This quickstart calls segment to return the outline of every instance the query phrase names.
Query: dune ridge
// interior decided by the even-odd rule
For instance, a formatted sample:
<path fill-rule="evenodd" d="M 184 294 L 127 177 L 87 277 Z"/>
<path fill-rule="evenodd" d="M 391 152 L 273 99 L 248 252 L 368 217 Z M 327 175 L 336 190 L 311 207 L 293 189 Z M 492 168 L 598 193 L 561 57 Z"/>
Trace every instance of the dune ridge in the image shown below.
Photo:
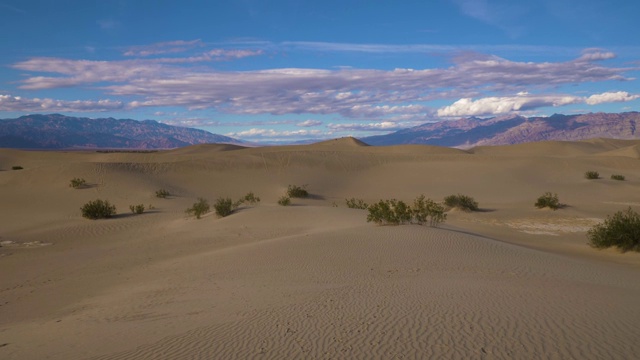
<path fill-rule="evenodd" d="M 640 203 L 640 166 L 633 154 L 640 141 L 551 142 L 462 150 L 415 145 L 391 147 L 365 146 L 349 138 L 320 144 L 258 148 L 223 145 L 207 145 L 150 153 L 39 152 L 0 149 L 0 274 L 0 359 L 86 359 L 263 358 L 267 359 L 512 358 L 629 358 L 640 352 L 636 338 L 640 315 L 637 301 L 640 297 L 640 254 L 592 250 L 586 243 L 585 230 L 611 213 Z M 354 197 L 370 202 L 391 198 L 410 201 L 421 193 L 440 202 L 444 196 L 459 193 L 471 195 L 480 203 L 481 212 L 449 211 L 447 222 L 438 228 L 414 225 L 380 227 L 366 222 L 366 210 L 347 209 L 343 199 Z M 211 212 L 198 221 L 184 212 L 198 198 L 241 197 L 250 190 L 263 199 L 258 205 L 244 205 L 228 218 L 218 218 Z M 93 221 L 80 217 L 80 205 L 95 198 L 109 199 L 119 209 L 115 218 Z M 293 199 L 293 205 L 285 208 L 275 203 L 290 184 L 308 185 L 310 199 Z M 555 191 L 567 207 L 557 211 L 535 209 L 532 202 L 545 191 Z M 140 216 L 129 213 L 128 204 L 154 205 Z M 87 179 L 86 188 L 71 189 L 68 181 L 75 176 Z M 601 180 L 586 180 L 583 175 L 586 170 L 599 170 Z M 172 194 L 166 199 L 157 199 L 153 193 L 163 187 Z M 611 173 L 625 174 L 625 182 L 608 179 Z M 10 170 L 16 164 L 24 170 Z"/>

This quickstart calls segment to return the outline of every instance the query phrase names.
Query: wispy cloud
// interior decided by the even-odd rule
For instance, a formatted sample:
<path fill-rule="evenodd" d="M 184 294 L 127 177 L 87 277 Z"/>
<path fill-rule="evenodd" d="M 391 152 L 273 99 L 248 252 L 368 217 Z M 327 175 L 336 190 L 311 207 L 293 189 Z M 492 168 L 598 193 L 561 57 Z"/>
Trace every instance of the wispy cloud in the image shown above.
<path fill-rule="evenodd" d="M 441 109 L 446 114 L 463 113 L 465 107 L 476 106 L 483 108 L 496 105 L 481 104 L 468 100 L 482 93 L 493 93 L 502 104 L 499 108 L 524 109 L 538 106 L 560 104 L 555 97 L 515 99 L 509 103 L 509 94 L 536 89 L 547 89 L 569 84 L 628 80 L 625 74 L 633 69 L 603 65 L 602 61 L 615 57 L 613 53 L 598 49 L 589 49 L 574 60 L 559 62 L 522 62 L 476 53 L 464 53 L 453 59 L 453 65 L 444 68 L 383 70 L 346 68 L 333 70 L 292 68 L 251 71 L 220 71 L 203 66 L 195 67 L 184 64 L 215 58 L 236 58 L 259 55 L 260 50 L 214 49 L 204 55 L 189 57 L 103 61 L 75 60 L 59 58 L 33 58 L 14 64 L 14 68 L 33 73 L 50 73 L 45 75 L 28 75 L 20 84 L 21 89 L 35 90 L 82 86 L 105 90 L 112 97 L 137 99 L 126 104 L 131 108 L 176 106 L 191 109 L 214 109 L 223 112 L 241 114 L 338 114 L 344 117 L 358 119 L 383 119 L 430 116 L 434 112 L 425 102 L 437 99 L 467 99 L 445 111 Z M 499 111 L 488 109 L 488 113 Z"/>
<path fill-rule="evenodd" d="M 245 139 L 258 140 L 262 139 L 279 140 L 287 140 L 293 138 L 320 139 L 332 134 L 319 130 L 292 130 L 294 131 L 286 130 L 280 131 L 272 129 L 254 128 L 245 131 L 226 133 L 227 136 Z"/>
<path fill-rule="evenodd" d="M 516 3 L 508 1 L 484 0 L 451 0 L 460 10 L 463 14 L 500 29 L 504 31 L 511 37 L 518 37 L 524 30 L 519 19 L 528 11 L 526 3 Z"/>
<path fill-rule="evenodd" d="M 314 127 L 322 125 L 323 123 L 322 121 L 314 120 L 309 119 L 301 122 L 296 123 L 295 125 L 299 127 Z"/>
<path fill-rule="evenodd" d="M 82 101 L 78 100 L 74 101 L 60 100 L 50 99 L 46 98 L 42 99 L 38 98 L 25 98 L 17 96 L 13 96 L 6 94 L 0 94 L 0 111 L 35 112 L 99 112 L 120 110 L 125 108 L 125 104 L 119 101 L 106 100 L 90 101 Z"/>
<path fill-rule="evenodd" d="M 632 95 L 627 92 L 621 91 L 616 92 L 607 92 L 600 94 L 595 94 L 590 96 L 586 98 L 585 102 L 590 105 L 595 105 L 603 103 L 618 102 L 625 102 L 634 100 L 640 98 L 640 95 Z"/>
<path fill-rule="evenodd" d="M 338 131 L 381 131 L 385 132 L 403 129 L 407 127 L 394 122 L 385 121 L 383 122 L 372 123 L 362 124 L 357 123 L 337 124 L 329 124 L 328 128 Z"/>
<path fill-rule="evenodd" d="M 194 48 L 204 46 L 204 43 L 199 39 L 186 41 L 182 40 L 173 41 L 154 43 L 156 44 L 132 46 L 128 48 L 123 54 L 126 56 L 135 56 L 144 57 L 153 55 L 183 52 Z"/>
<path fill-rule="evenodd" d="M 20 8 L 4 3 L 0 3 L 0 8 L 3 8 L 8 9 L 16 13 L 24 14 L 27 13 L 26 11 Z"/>

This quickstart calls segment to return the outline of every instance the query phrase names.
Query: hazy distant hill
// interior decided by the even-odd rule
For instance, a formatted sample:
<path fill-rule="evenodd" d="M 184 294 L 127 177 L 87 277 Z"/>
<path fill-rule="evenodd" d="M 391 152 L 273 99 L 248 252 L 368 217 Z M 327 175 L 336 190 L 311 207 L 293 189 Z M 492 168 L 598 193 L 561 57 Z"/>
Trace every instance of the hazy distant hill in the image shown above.
<path fill-rule="evenodd" d="M 240 144 L 242 141 L 202 130 L 168 125 L 151 120 L 139 121 L 128 119 L 117 120 L 112 118 L 95 119 L 72 117 L 56 114 L 48 115 L 29 115 L 14 119 L 8 119 L 0 120 L 0 147 L 11 148 L 50 149 L 83 148 L 107 148 L 150 149 L 173 148 L 206 143 L 229 143 Z"/>
<path fill-rule="evenodd" d="M 562 115 L 556 114 L 550 117 L 532 117 L 528 118 L 517 115 L 484 119 L 474 117 L 426 124 L 385 135 L 362 138 L 364 142 L 373 145 L 419 144 L 425 144 L 466 148 L 483 145 L 504 145 L 547 140 L 580 140 L 600 137 L 622 139 L 635 139 L 640 138 L 640 133 L 636 130 L 640 120 L 640 112 L 628 112 L 626 113 L 593 113 L 577 115 Z"/>

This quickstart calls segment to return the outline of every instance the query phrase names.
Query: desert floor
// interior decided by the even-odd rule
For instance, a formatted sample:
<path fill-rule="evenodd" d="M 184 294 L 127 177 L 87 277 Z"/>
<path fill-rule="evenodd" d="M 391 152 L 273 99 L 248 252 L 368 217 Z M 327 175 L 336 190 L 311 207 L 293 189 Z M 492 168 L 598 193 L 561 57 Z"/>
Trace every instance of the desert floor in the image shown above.
<path fill-rule="evenodd" d="M 462 150 L 425 146 L 367 147 L 351 139 L 339 139 L 313 145 L 257 148 L 243 148 L 227 145 L 207 145 L 150 153 L 42 152 L 0 149 L 0 359 L 411 359 L 434 358 L 487 359 L 627 359 L 640 355 L 640 254 L 590 248 L 585 231 L 615 212 L 630 207 L 640 210 L 640 141 L 596 140 L 581 142 L 549 142 Z M 483 211 L 469 213 L 453 210 L 439 228 L 415 225 L 379 226 L 366 222 L 367 210 L 347 209 L 344 198 L 361 198 L 368 202 L 393 198 L 409 202 L 421 194 L 438 201 L 457 192 L 475 197 Z M 242 206 L 232 215 L 221 219 L 211 212 L 198 221 L 184 213 L 200 196 L 212 203 L 219 197 L 239 198 L 251 190 L 263 200 L 255 206 Z M 81 217 L 80 206 L 97 198 L 109 200 L 119 210 L 115 218 L 93 221 Z M 312 197 L 294 200 L 290 207 L 276 205 L 289 184 L 307 185 Z M 556 192 L 566 207 L 556 211 L 534 208 L 535 199 L 547 191 Z M 130 214 L 129 205 L 141 204 L 155 207 L 140 215 Z M 75 176 L 87 179 L 88 187 L 74 190 L 68 184 Z M 588 181 L 583 175 L 586 170 L 598 170 L 602 179 Z M 161 200 L 153 194 L 162 187 L 173 195 Z M 610 174 L 626 175 L 626 181 L 610 180 Z"/>

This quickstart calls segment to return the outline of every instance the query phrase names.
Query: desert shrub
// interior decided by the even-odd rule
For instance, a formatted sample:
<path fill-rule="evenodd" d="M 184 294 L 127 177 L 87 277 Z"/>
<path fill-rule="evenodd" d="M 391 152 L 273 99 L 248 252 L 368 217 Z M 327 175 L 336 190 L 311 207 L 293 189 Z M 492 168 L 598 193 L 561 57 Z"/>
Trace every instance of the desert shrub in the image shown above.
<path fill-rule="evenodd" d="M 82 178 L 74 178 L 70 180 L 70 182 L 69 186 L 75 189 L 77 189 L 85 186 L 86 184 L 86 180 Z"/>
<path fill-rule="evenodd" d="M 359 209 L 366 209 L 368 208 L 368 204 L 363 201 L 362 199 L 351 198 L 349 199 L 345 199 L 346 204 L 348 208 Z"/>
<path fill-rule="evenodd" d="M 156 197 L 161 198 L 165 198 L 169 196 L 170 194 L 171 193 L 167 190 L 163 188 L 158 190 L 155 193 Z"/>
<path fill-rule="evenodd" d="M 110 204 L 107 200 L 96 199 L 98 200 L 91 201 L 87 203 L 81 207 L 82 215 L 83 217 L 91 219 L 109 218 L 116 214 L 116 210 L 115 206 Z"/>
<path fill-rule="evenodd" d="M 225 217 L 231 214 L 237 206 L 235 206 L 230 198 L 219 198 L 215 201 L 214 207 L 216 214 L 220 217 Z"/>
<path fill-rule="evenodd" d="M 129 208 L 133 214 L 141 214 L 145 211 L 145 207 L 143 204 L 140 204 L 136 205 L 130 205 Z"/>
<path fill-rule="evenodd" d="M 548 192 L 545 193 L 545 194 L 539 197 L 534 205 L 538 208 L 543 208 L 547 207 L 551 209 L 555 210 L 559 209 L 561 205 L 559 202 L 558 195 L 554 193 Z"/>
<path fill-rule="evenodd" d="M 611 177 L 611 179 L 620 181 L 624 181 L 625 180 L 625 176 L 623 175 L 616 174 L 612 174 Z"/>
<path fill-rule="evenodd" d="M 278 204 L 282 206 L 289 206 L 291 203 L 290 197 L 286 196 L 282 196 L 278 201 Z"/>
<path fill-rule="evenodd" d="M 198 201 L 191 206 L 193 207 L 186 209 L 186 213 L 190 215 L 195 215 L 197 219 L 201 219 L 201 215 L 208 213 L 210 210 L 210 206 L 207 200 L 203 198 L 198 198 Z"/>
<path fill-rule="evenodd" d="M 21 170 L 24 168 L 21 166 L 12 166 L 12 170 Z"/>
<path fill-rule="evenodd" d="M 592 247 L 599 248 L 617 247 L 623 252 L 632 250 L 636 251 L 640 251 L 640 215 L 634 211 L 630 207 L 625 211 L 616 212 L 613 216 L 608 216 L 603 223 L 595 225 L 587 232 L 587 236 Z"/>
<path fill-rule="evenodd" d="M 584 175 L 586 179 L 599 179 L 599 173 L 596 171 L 586 171 Z"/>
<path fill-rule="evenodd" d="M 242 198 L 243 202 L 246 202 L 250 204 L 255 204 L 261 201 L 259 197 L 255 196 L 256 195 L 252 192 L 249 192 Z"/>
<path fill-rule="evenodd" d="M 436 227 L 441 223 L 445 221 L 447 216 L 444 211 L 445 210 L 443 206 L 430 199 L 426 199 L 424 195 L 421 195 L 415 199 L 412 210 L 413 213 L 413 217 L 418 224 L 423 224 L 428 222 L 431 227 Z"/>
<path fill-rule="evenodd" d="M 431 226 L 436 226 L 447 218 L 442 206 L 429 199 L 425 199 L 423 194 L 414 201 L 414 205 L 412 208 L 404 202 L 395 199 L 387 200 L 382 200 L 368 206 L 369 213 L 367 217 L 367 222 L 374 222 L 380 225 L 385 224 L 398 225 L 408 223 L 415 221 L 420 224 L 426 223 L 428 221 Z"/>
<path fill-rule="evenodd" d="M 306 189 L 307 185 L 300 186 L 292 185 L 288 185 L 287 194 L 288 197 L 293 198 L 305 198 L 309 196 L 309 194 L 307 190 Z"/>
<path fill-rule="evenodd" d="M 456 195 L 452 195 L 445 197 L 444 202 L 447 207 L 452 208 L 456 208 L 467 212 L 474 211 L 478 211 L 478 202 L 471 197 L 466 195 L 458 194 Z"/>

